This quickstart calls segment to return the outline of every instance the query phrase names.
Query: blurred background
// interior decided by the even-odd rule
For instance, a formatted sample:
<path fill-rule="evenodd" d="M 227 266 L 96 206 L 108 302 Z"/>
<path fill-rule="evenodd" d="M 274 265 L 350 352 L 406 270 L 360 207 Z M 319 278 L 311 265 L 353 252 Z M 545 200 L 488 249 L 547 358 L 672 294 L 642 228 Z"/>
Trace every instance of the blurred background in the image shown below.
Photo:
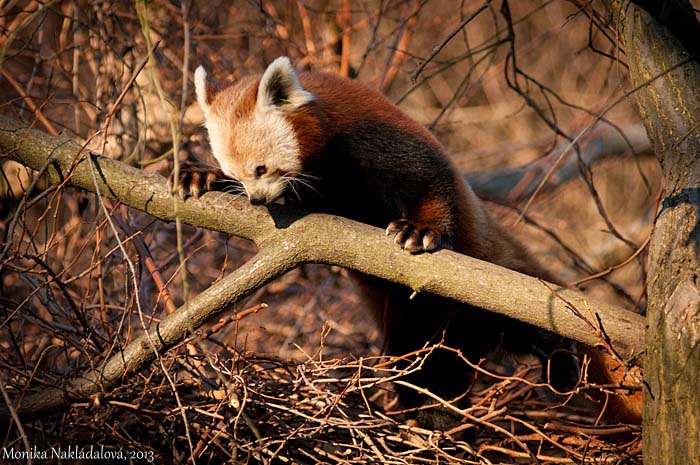
<path fill-rule="evenodd" d="M 381 90 L 404 111 L 429 128 L 445 146 L 455 165 L 488 202 L 494 216 L 563 280 L 596 297 L 644 313 L 645 255 L 662 180 L 634 103 L 623 50 L 616 47 L 615 29 L 603 5 L 597 1 L 523 0 L 509 2 L 434 0 L 154 1 L 144 2 L 0 0 L 0 112 L 54 135 L 63 134 L 98 153 L 167 177 L 175 157 L 213 162 L 194 95 L 193 71 L 201 63 L 213 78 L 224 82 L 260 72 L 276 57 L 287 54 L 298 68 L 338 72 Z M 0 175 L 0 377 L 12 399 L 99 365 L 108 347 L 122 347 L 142 331 L 137 302 L 154 322 L 234 269 L 256 253 L 253 245 L 243 239 L 157 220 L 116 203 L 104 203 L 94 195 L 63 186 L 51 187 L 17 163 L 3 160 Z M 345 270 L 309 264 L 288 274 L 235 307 L 240 310 L 266 302 L 268 307 L 235 323 L 229 320 L 218 331 L 168 354 L 168 363 L 184 386 L 197 386 L 197 364 L 218 353 L 243 360 L 246 354 L 264 354 L 270 361 L 344 360 L 381 353 L 380 336 Z M 126 391 L 131 408 L 117 405 L 94 413 L 87 404 L 71 410 L 70 424 L 79 424 L 91 416 L 121 432 L 131 411 L 139 410 L 142 424 L 162 421 L 145 414 L 144 400 L 158 401 L 158 368 L 133 376 L 144 397 Z M 91 429 L 80 428 L 40 433 L 46 442 L 75 440 Z M 164 455 L 169 435 L 164 433 L 148 445 Z M 110 441 L 129 445 L 128 435 L 115 433 Z M 171 411 L 165 416 L 175 425 L 179 417 Z M 136 265 L 136 289 L 129 263 Z M 166 460 L 184 461 L 187 454 Z"/>

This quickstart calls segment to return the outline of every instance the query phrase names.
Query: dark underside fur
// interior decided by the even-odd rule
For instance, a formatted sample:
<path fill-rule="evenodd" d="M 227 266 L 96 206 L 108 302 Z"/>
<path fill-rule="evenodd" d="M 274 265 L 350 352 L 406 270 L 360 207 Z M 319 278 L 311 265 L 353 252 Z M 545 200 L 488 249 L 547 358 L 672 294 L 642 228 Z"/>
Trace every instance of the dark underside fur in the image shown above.
<path fill-rule="evenodd" d="M 437 151 L 419 138 L 409 139 L 397 129 L 387 125 L 371 122 L 365 125 L 359 125 L 346 133 L 338 134 L 329 141 L 324 151 L 304 166 L 305 173 L 314 176 L 313 186 L 316 191 L 306 190 L 302 195 L 302 203 L 317 210 L 347 217 L 383 228 L 391 222 L 405 216 L 426 197 L 433 196 L 446 200 L 448 204 L 456 203 L 457 195 L 451 170 L 448 164 Z"/>
<path fill-rule="evenodd" d="M 307 163 L 305 173 L 314 175 L 313 187 L 288 196 L 314 210 L 343 216 L 383 228 L 399 218 L 411 218 L 413 210 L 427 198 L 438 198 L 446 206 L 447 218 L 441 219 L 448 232 L 441 237 L 441 247 L 452 248 L 464 228 L 460 229 L 459 204 L 471 202 L 455 184 L 460 181 L 439 149 L 419 137 L 411 138 L 403 131 L 377 122 L 367 122 L 332 138 L 323 151 Z M 570 351 L 571 342 L 541 330 L 489 312 L 433 295 L 424 294 L 408 299 L 413 291 L 403 286 L 365 276 L 362 284 L 381 291 L 382 298 L 375 302 L 385 330 L 385 350 L 388 355 L 400 356 L 439 342 L 459 351 L 473 363 L 477 363 L 490 352 L 500 348 L 513 353 L 532 353 L 541 358 L 545 367 L 552 353 L 558 351 L 551 364 L 552 384 L 558 388 L 569 388 L 577 375 L 577 361 Z M 404 381 L 429 390 L 446 400 L 463 397 L 473 383 L 474 371 L 453 352 L 438 348 L 428 355 L 420 370 L 402 377 Z M 416 414 L 423 426 L 445 429 L 455 424 L 456 418 L 444 409 L 434 408 Z M 411 408 L 434 403 L 410 388 L 397 386 L 402 407 Z M 503 247 L 519 247 L 517 243 L 507 240 L 497 244 Z M 470 250 L 457 250 L 475 256 Z"/>

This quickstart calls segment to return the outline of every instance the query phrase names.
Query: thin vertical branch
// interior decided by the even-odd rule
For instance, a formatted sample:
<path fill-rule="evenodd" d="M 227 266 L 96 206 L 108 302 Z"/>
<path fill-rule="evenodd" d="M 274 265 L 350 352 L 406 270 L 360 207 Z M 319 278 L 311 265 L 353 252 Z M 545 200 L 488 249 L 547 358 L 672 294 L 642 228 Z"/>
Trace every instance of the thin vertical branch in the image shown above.
<path fill-rule="evenodd" d="M 342 30 L 341 33 L 341 52 L 339 73 L 343 76 L 349 76 L 350 67 L 349 63 L 350 47 L 350 36 L 351 32 L 350 21 L 350 0 L 341 0 L 340 18 L 340 22 Z"/>

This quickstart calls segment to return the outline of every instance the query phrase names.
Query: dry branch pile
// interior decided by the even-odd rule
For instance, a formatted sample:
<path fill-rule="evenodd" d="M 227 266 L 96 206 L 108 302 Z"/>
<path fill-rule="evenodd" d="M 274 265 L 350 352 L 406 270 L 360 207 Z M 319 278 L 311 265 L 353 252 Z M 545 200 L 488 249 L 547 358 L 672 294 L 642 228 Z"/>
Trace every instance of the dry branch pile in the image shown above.
<path fill-rule="evenodd" d="M 225 349 L 213 355 L 198 336 L 193 338 L 176 353 L 163 360 L 177 387 L 179 400 L 170 395 L 170 381 L 156 368 L 129 378 L 125 386 L 90 404 L 76 405 L 62 417 L 25 424 L 27 434 L 47 442 L 36 444 L 48 448 L 56 441 L 86 447 L 97 444 L 108 449 L 142 451 L 155 458 L 156 463 L 186 462 L 191 453 L 199 463 L 290 463 L 301 464 L 340 463 L 453 464 L 530 463 L 641 463 L 640 428 L 622 425 L 597 428 L 582 406 L 560 404 L 547 395 L 545 386 L 534 384 L 539 365 L 518 364 L 513 375 L 490 380 L 472 395 L 473 405 L 464 412 L 470 419 L 445 434 L 426 430 L 400 421 L 404 416 L 384 412 L 384 404 L 392 398 L 390 381 L 397 375 L 388 368 L 389 361 L 377 358 L 355 360 L 323 357 L 322 348 L 303 362 Z M 60 435 L 45 433 L 68 423 Z M 224 321 L 217 329 L 230 329 Z"/>

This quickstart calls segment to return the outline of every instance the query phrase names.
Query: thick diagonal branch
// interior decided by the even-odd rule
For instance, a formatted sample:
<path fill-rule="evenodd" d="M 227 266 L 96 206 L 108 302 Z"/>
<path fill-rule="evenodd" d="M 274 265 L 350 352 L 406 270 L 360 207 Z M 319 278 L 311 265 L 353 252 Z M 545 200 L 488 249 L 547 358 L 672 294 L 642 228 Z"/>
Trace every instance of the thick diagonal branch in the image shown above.
<path fill-rule="evenodd" d="M 302 264 L 311 262 L 338 265 L 406 285 L 407 296 L 414 292 L 427 292 L 445 296 L 520 320 L 590 345 L 599 343 L 603 335 L 610 340 L 618 353 L 627 360 L 639 356 L 643 345 L 644 321 L 640 316 L 615 306 L 591 299 L 576 291 L 564 290 L 540 280 L 485 262 L 449 251 L 413 256 L 400 249 L 378 229 L 340 217 L 312 213 L 275 206 L 267 208 L 251 206 L 246 202 L 216 192 L 184 202 L 168 194 L 164 178 L 88 152 L 73 142 L 30 129 L 11 119 L 0 117 L 0 153 L 36 170 L 44 168 L 53 183 L 62 182 L 111 198 L 165 221 L 173 221 L 177 213 L 183 222 L 196 226 L 224 232 L 253 240 L 261 250 L 253 260 L 182 307 L 162 321 L 151 337 L 159 342 L 158 350 L 162 352 L 176 344 L 207 320 L 271 280 Z M 102 369 L 90 373 L 54 392 L 55 399 L 43 409 L 53 411 L 73 399 L 84 398 L 113 386 L 127 373 L 144 367 L 154 359 L 153 351 L 143 337 L 128 345 L 122 353 L 107 361 Z M 20 411 L 28 411 L 26 407 L 36 400 L 28 398 L 23 401 Z"/>

